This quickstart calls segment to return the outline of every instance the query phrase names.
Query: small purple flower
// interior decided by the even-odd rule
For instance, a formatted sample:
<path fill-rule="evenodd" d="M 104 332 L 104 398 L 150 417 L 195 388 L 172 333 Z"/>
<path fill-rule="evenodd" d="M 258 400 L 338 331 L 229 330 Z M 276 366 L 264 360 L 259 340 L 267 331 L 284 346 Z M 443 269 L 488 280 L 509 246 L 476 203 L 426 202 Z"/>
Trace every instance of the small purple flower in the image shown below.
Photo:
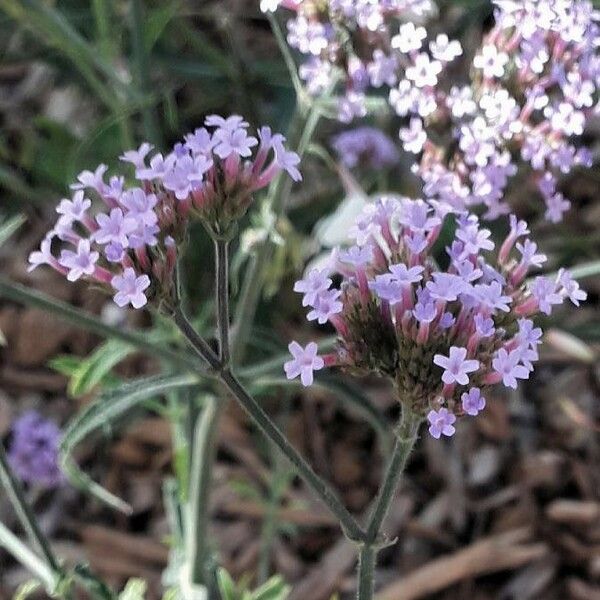
<path fill-rule="evenodd" d="M 50 487 L 58 486 L 63 482 L 64 478 L 59 465 L 59 446 L 61 434 L 60 430 L 55 423 L 44 418 L 37 411 L 30 411 L 21 415 L 13 424 L 11 441 L 8 451 L 8 460 L 16 475 L 25 483 Z"/>
<path fill-rule="evenodd" d="M 376 276 L 375 280 L 369 282 L 369 288 L 373 290 L 380 299 L 388 302 L 392 306 L 402 301 L 402 287 L 392 274 L 387 273 L 385 274 Z"/>
<path fill-rule="evenodd" d="M 398 162 L 398 152 L 392 140 L 380 130 L 372 127 L 365 126 L 345 131 L 332 138 L 332 146 L 343 164 L 350 169 L 363 164 L 368 168 L 379 169 L 390 167 Z"/>
<path fill-rule="evenodd" d="M 315 342 L 310 342 L 304 349 L 295 341 L 289 344 L 288 349 L 294 358 L 284 364 L 284 369 L 288 379 L 293 379 L 300 376 L 302 384 L 306 387 L 312 385 L 314 378 L 313 372 L 321 369 L 325 366 L 323 358 L 317 355 L 318 347 Z"/>
<path fill-rule="evenodd" d="M 188 134 L 184 137 L 186 146 L 193 154 L 203 154 L 208 156 L 212 151 L 216 143 L 216 141 L 211 135 L 206 128 L 202 127 L 203 128 L 198 128 L 192 133 Z"/>
<path fill-rule="evenodd" d="M 466 359 L 467 355 L 467 348 L 452 346 L 450 348 L 448 357 L 438 354 L 434 356 L 433 362 L 444 369 L 442 376 L 442 381 L 446 384 L 450 384 L 457 383 L 461 385 L 467 385 L 469 381 L 468 373 L 478 371 L 480 364 L 478 360 Z"/>
<path fill-rule="evenodd" d="M 143 167 L 136 169 L 136 178 L 142 181 L 150 181 L 156 179 L 161 179 L 167 175 L 172 169 L 176 161 L 176 157 L 171 154 L 166 157 L 159 153 L 151 158 L 149 167 Z"/>
<path fill-rule="evenodd" d="M 302 305 L 305 306 L 313 306 L 316 302 L 317 297 L 322 293 L 328 291 L 333 281 L 328 277 L 325 270 L 312 269 L 305 278 L 296 282 L 293 289 L 296 292 L 304 294 Z"/>
<path fill-rule="evenodd" d="M 528 239 L 524 240 L 524 244 L 516 243 L 516 247 L 522 256 L 522 264 L 528 267 L 532 265 L 539 268 L 547 261 L 547 256 L 541 253 L 537 254 L 537 244 Z"/>
<path fill-rule="evenodd" d="M 128 211 L 126 216 L 133 218 L 139 223 L 147 225 L 152 225 L 156 224 L 158 219 L 154 209 L 158 203 L 158 199 L 155 194 L 148 194 L 140 188 L 133 188 L 124 193 L 121 198 L 121 203 Z"/>
<path fill-rule="evenodd" d="M 403 143 L 404 150 L 411 153 L 418 154 L 422 151 L 426 141 L 427 141 L 427 135 L 423 127 L 423 123 L 421 119 L 417 117 L 414 117 L 410 119 L 409 127 L 400 129 L 399 137 Z"/>
<path fill-rule="evenodd" d="M 129 235 L 129 246 L 133 249 L 142 248 L 140 247 L 148 246 L 152 247 L 158 244 L 157 234 L 161 231 L 157 224 L 148 225 L 142 222 L 136 230 Z"/>
<path fill-rule="evenodd" d="M 91 200 L 84 197 L 84 193 L 81 189 L 75 192 L 72 200 L 64 199 L 60 202 L 56 210 L 56 212 L 62 215 L 61 219 L 69 225 L 76 221 L 82 221 L 91 205 Z"/>
<path fill-rule="evenodd" d="M 437 317 L 437 312 L 435 302 L 430 297 L 428 293 L 423 292 L 421 293 L 413 311 L 413 315 L 418 322 L 424 324 L 430 323 Z"/>
<path fill-rule="evenodd" d="M 562 286 L 562 292 L 575 306 L 579 306 L 581 301 L 585 301 L 587 298 L 587 292 L 581 289 L 577 281 L 574 280 L 569 272 L 563 269 L 560 269 L 557 279 L 558 283 Z"/>
<path fill-rule="evenodd" d="M 83 190 L 87 188 L 93 189 L 101 196 L 103 196 L 106 190 L 107 186 L 103 179 L 105 174 L 108 169 L 107 165 L 100 164 L 94 172 L 87 170 L 80 173 L 77 178 L 79 183 L 72 184 L 70 189 L 79 190 Z"/>
<path fill-rule="evenodd" d="M 332 317 L 342 311 L 343 307 L 342 303 L 338 299 L 341 294 L 341 290 L 331 289 L 320 293 L 316 296 L 313 306 L 312 304 L 313 310 L 307 314 L 307 319 L 310 321 L 316 320 L 320 324 L 324 324 Z"/>
<path fill-rule="evenodd" d="M 467 284 L 461 278 L 454 274 L 438 272 L 433 273 L 433 281 L 427 282 L 426 287 L 432 298 L 447 301 L 453 301 L 457 300 L 459 294 L 463 292 Z"/>
<path fill-rule="evenodd" d="M 486 400 L 481 394 L 481 390 L 475 386 L 467 392 L 462 394 L 461 399 L 463 411 L 467 414 L 473 416 L 477 416 L 479 412 L 485 408 Z"/>
<path fill-rule="evenodd" d="M 503 295 L 503 287 L 501 283 L 497 281 L 493 281 L 488 284 L 476 284 L 473 288 L 476 295 L 480 302 L 491 310 L 500 310 L 508 313 L 510 310 L 509 304 L 513 301 L 510 296 Z"/>
<path fill-rule="evenodd" d="M 109 215 L 102 213 L 97 215 L 96 218 L 99 228 L 94 234 L 95 241 L 101 244 L 107 244 L 111 242 L 119 243 L 123 247 L 128 247 L 128 237 L 131 232 L 135 231 L 138 225 L 135 219 L 124 215 L 120 208 L 113 208 Z"/>
<path fill-rule="evenodd" d="M 44 265 L 52 265 L 56 264 L 56 260 L 51 251 L 52 240 L 52 236 L 48 235 L 41 243 L 40 249 L 30 253 L 28 260 L 29 263 L 28 272 L 31 272 L 39 266 Z"/>
<path fill-rule="evenodd" d="M 104 248 L 104 253 L 108 261 L 115 263 L 120 262 L 123 258 L 125 254 L 125 249 L 120 244 L 115 242 L 111 242 Z"/>
<path fill-rule="evenodd" d="M 123 155 L 119 157 L 121 161 L 130 163 L 137 169 L 145 169 L 145 158 L 154 147 L 150 144 L 145 142 L 140 145 L 139 150 L 134 150 L 126 151 Z"/>
<path fill-rule="evenodd" d="M 357 246 L 353 246 L 346 250 L 339 252 L 339 260 L 344 263 L 351 264 L 357 267 L 363 266 L 369 263 L 373 258 L 373 250 L 369 245 L 361 247 Z"/>
<path fill-rule="evenodd" d="M 493 336 L 495 332 L 495 328 L 493 319 L 485 316 L 481 313 L 475 314 L 474 321 L 476 330 L 479 335 L 484 338 Z"/>
<path fill-rule="evenodd" d="M 417 266 L 409 268 L 403 263 L 390 265 L 389 269 L 394 279 L 400 284 L 411 284 L 416 283 L 422 280 L 422 274 L 425 268 L 421 266 Z"/>
<path fill-rule="evenodd" d="M 300 162 L 300 157 L 294 152 L 286 150 L 280 138 L 278 138 L 273 140 L 273 146 L 275 153 L 275 159 L 276 163 L 279 167 L 287 172 L 294 182 L 302 181 L 302 176 L 297 166 Z"/>
<path fill-rule="evenodd" d="M 532 295 L 537 301 L 539 305 L 539 309 L 546 315 L 550 315 L 552 311 L 552 306 L 564 303 L 563 302 L 563 298 L 557 291 L 555 282 L 546 277 L 540 276 L 535 278 L 534 282 L 531 284 L 530 289 Z"/>
<path fill-rule="evenodd" d="M 90 276 L 94 274 L 95 270 L 95 265 L 99 258 L 99 253 L 91 250 L 90 239 L 81 239 L 78 244 L 76 252 L 68 250 L 62 250 L 59 260 L 59 264 L 69 269 L 67 279 L 72 282 L 76 281 L 85 275 Z"/>
<path fill-rule="evenodd" d="M 534 322 L 529 319 L 522 318 L 518 320 L 518 324 L 519 330 L 517 336 L 520 345 L 530 347 L 535 347 L 540 344 L 543 333 L 541 328 L 535 327 Z"/>
<path fill-rule="evenodd" d="M 258 140 L 252 136 L 248 136 L 247 132 L 242 128 L 233 129 L 233 130 L 220 128 L 215 131 L 214 136 L 218 142 L 214 149 L 215 154 L 224 160 L 232 154 L 236 154 L 241 157 L 247 157 L 251 156 L 252 152 L 251 148 L 258 144 Z"/>
<path fill-rule="evenodd" d="M 124 271 L 122 275 L 117 275 L 112 278 L 111 283 L 113 287 L 117 292 L 114 296 L 114 302 L 121 308 L 129 304 L 136 309 L 143 307 L 148 302 L 144 292 L 150 285 L 150 278 L 145 274 L 138 277 L 133 268 L 128 267 Z"/>
<path fill-rule="evenodd" d="M 243 117 L 239 115 L 232 115 L 226 118 L 222 117 L 223 116 L 213 114 L 208 116 L 205 120 L 205 125 L 208 127 L 216 127 L 226 131 L 234 131 L 240 128 L 247 128 L 250 124 L 245 121 Z"/>
<path fill-rule="evenodd" d="M 438 411 L 432 410 L 428 413 L 427 417 L 429 424 L 429 434 L 436 439 L 439 439 L 442 435 L 450 437 L 454 434 L 456 430 L 453 424 L 456 422 L 456 416 L 443 406 Z"/>
<path fill-rule="evenodd" d="M 517 379 L 529 379 L 529 370 L 524 366 L 520 364 L 521 354 L 520 350 L 514 350 L 510 352 L 503 348 L 500 348 L 492 361 L 492 366 L 495 371 L 502 376 L 503 383 L 506 387 L 517 388 Z"/>

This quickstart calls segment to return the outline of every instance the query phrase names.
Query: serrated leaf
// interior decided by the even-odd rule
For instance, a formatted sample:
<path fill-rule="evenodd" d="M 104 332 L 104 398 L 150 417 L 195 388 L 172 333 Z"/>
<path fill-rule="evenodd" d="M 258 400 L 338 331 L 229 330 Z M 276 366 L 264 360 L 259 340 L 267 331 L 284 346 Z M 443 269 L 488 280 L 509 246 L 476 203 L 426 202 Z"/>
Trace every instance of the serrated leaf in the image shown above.
<path fill-rule="evenodd" d="M 146 582 L 142 579 L 135 578 L 129 580 L 126 585 L 123 591 L 118 596 L 119 600 L 144 600 L 145 595 L 147 590 L 147 586 Z"/>
<path fill-rule="evenodd" d="M 34 593 L 40 589 L 41 585 L 38 581 L 32 580 L 24 583 L 20 585 L 13 596 L 13 600 L 26 600 Z"/>
<path fill-rule="evenodd" d="M 74 449 L 80 442 L 93 433 L 117 422 L 133 408 L 148 399 L 174 389 L 198 385 L 198 379 L 193 375 L 166 376 L 162 375 L 135 380 L 99 395 L 97 399 L 72 419 L 65 429 L 60 447 L 61 464 L 65 473 L 73 485 L 85 491 L 105 503 L 124 512 L 130 512 L 129 506 L 120 499 L 98 484 L 78 468 L 72 456 Z"/>

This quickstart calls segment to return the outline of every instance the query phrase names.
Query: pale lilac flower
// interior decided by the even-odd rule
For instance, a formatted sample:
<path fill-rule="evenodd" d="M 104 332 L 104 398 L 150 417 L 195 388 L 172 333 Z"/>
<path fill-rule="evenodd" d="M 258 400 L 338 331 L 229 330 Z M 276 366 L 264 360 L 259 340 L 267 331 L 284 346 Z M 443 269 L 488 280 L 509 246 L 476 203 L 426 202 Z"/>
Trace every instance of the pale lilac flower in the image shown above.
<path fill-rule="evenodd" d="M 312 269 L 303 280 L 297 281 L 294 285 L 293 291 L 304 294 L 302 305 L 305 306 L 313 306 L 315 303 L 317 298 L 321 293 L 326 291 L 330 288 L 332 281 L 327 275 L 326 270 Z"/>
<path fill-rule="evenodd" d="M 281 169 L 286 171 L 289 174 L 293 181 L 297 182 L 302 180 L 302 176 L 297 166 L 300 162 L 300 158 L 296 152 L 286 150 L 282 143 L 277 139 L 273 141 L 273 146 L 275 153 L 275 157 L 276 163 Z"/>
<path fill-rule="evenodd" d="M 465 290 L 467 283 L 455 274 L 438 272 L 433 274 L 433 281 L 427 282 L 426 287 L 432 298 L 450 302 L 457 300 L 459 294 Z"/>
<path fill-rule="evenodd" d="M 79 190 L 83 190 L 87 188 L 94 189 L 99 195 L 103 196 L 106 190 L 106 184 L 104 181 L 104 175 L 108 169 L 108 165 L 100 164 L 94 172 L 87 170 L 82 171 L 77 177 L 79 183 L 72 184 L 70 189 Z"/>
<path fill-rule="evenodd" d="M 557 291 L 555 282 L 546 277 L 540 276 L 535 278 L 530 287 L 531 294 L 537 301 L 540 309 L 544 314 L 549 315 L 551 314 L 553 305 L 562 304 L 563 299 Z"/>
<path fill-rule="evenodd" d="M 422 274 L 425 268 L 419 265 L 409 268 L 403 263 L 390 265 L 389 269 L 395 281 L 396 281 L 400 284 L 409 284 L 416 283 L 422 280 Z"/>
<path fill-rule="evenodd" d="M 76 221 L 81 222 L 86 216 L 87 212 L 91 206 L 91 200 L 84 197 L 84 193 L 81 189 L 75 192 L 72 200 L 62 199 L 55 211 L 63 216 L 60 218 L 66 223 L 70 224 Z"/>
<path fill-rule="evenodd" d="M 146 274 L 137 276 L 133 268 L 126 268 L 121 275 L 117 275 L 112 278 L 111 283 L 116 292 L 114 300 L 118 307 L 124 307 L 130 304 L 134 308 L 138 309 L 147 304 L 147 298 L 144 292 L 151 284 L 150 279 Z"/>
<path fill-rule="evenodd" d="M 481 53 L 474 58 L 473 64 L 475 68 L 482 70 L 485 77 L 490 78 L 499 78 L 503 76 L 505 71 L 505 68 L 509 61 L 509 58 L 507 54 L 503 52 L 499 52 L 495 46 L 491 45 L 486 45 L 481 49 Z"/>
<path fill-rule="evenodd" d="M 103 213 L 96 215 L 96 220 L 99 227 L 94 234 L 95 241 L 101 244 L 107 244 L 111 242 L 119 243 L 123 247 L 128 247 L 128 237 L 137 227 L 137 223 L 134 218 L 124 215 L 122 209 L 115 208 L 111 210 L 109 215 Z"/>
<path fill-rule="evenodd" d="M 249 157 L 252 153 L 252 148 L 258 144 L 258 140 L 252 136 L 248 136 L 246 130 L 242 128 L 236 129 L 218 129 L 213 133 L 218 142 L 213 150 L 221 159 L 225 159 L 232 154 L 236 154 L 241 157 Z"/>
<path fill-rule="evenodd" d="M 135 219 L 137 223 L 142 223 L 149 226 L 156 224 L 158 219 L 155 210 L 154 210 L 158 202 L 158 197 L 154 194 L 148 194 L 140 188 L 132 188 L 123 194 L 121 198 L 121 203 L 128 211 L 127 216 Z"/>
<path fill-rule="evenodd" d="M 130 163 L 137 169 L 145 169 L 145 158 L 153 148 L 151 144 L 144 142 L 140 146 L 137 150 L 132 150 L 124 152 L 119 158 L 124 162 Z"/>
<path fill-rule="evenodd" d="M 357 246 L 353 246 L 348 249 L 340 252 L 339 257 L 340 261 L 357 266 L 362 266 L 367 264 L 373 260 L 373 249 L 369 246 L 365 246 L 361 247 Z"/>
<path fill-rule="evenodd" d="M 391 139 L 378 129 L 371 127 L 360 127 L 355 129 L 342 132 L 332 139 L 332 145 L 343 164 L 351 169 L 361 164 L 374 169 L 382 169 L 398 163 L 398 152 Z"/>
<path fill-rule="evenodd" d="M 456 432 L 454 425 L 457 417 L 446 408 L 443 407 L 438 410 L 432 410 L 428 413 L 427 418 L 429 425 L 429 434 L 436 439 L 439 439 L 442 435 L 450 437 Z"/>
<path fill-rule="evenodd" d="M 31 252 L 28 258 L 29 265 L 28 268 L 28 272 L 31 272 L 39 266 L 44 265 L 49 265 L 58 264 L 51 251 L 52 240 L 52 236 L 48 235 L 41 243 L 40 249 L 35 251 Z"/>
<path fill-rule="evenodd" d="M 310 342 L 304 349 L 296 341 L 289 344 L 288 348 L 293 357 L 293 359 L 285 363 L 284 368 L 288 379 L 293 379 L 300 376 L 302 384 L 306 387 L 312 385 L 314 380 L 314 371 L 324 368 L 324 360 L 318 354 L 318 345 L 314 342 Z"/>
<path fill-rule="evenodd" d="M 562 294 L 569 298 L 572 303 L 576 306 L 579 306 L 581 301 L 585 301 L 587 298 L 587 294 L 584 290 L 580 289 L 578 282 L 574 280 L 569 272 L 563 269 L 560 269 L 557 279 L 558 283 L 562 286 Z"/>
<path fill-rule="evenodd" d="M 399 33 L 392 38 L 392 47 L 397 49 L 403 53 L 407 53 L 418 50 L 422 47 L 424 39 L 428 36 L 424 27 L 416 27 L 411 21 L 400 26 Z"/>
<path fill-rule="evenodd" d="M 467 392 L 462 394 L 461 398 L 463 411 L 467 414 L 472 416 L 476 416 L 485 408 L 486 400 L 481 394 L 481 390 L 475 386 Z"/>
<path fill-rule="evenodd" d="M 219 115 L 214 114 L 208 116 L 205 120 L 205 125 L 208 127 L 216 127 L 222 130 L 232 132 L 240 128 L 248 128 L 249 124 L 241 115 L 232 115 L 226 118 Z"/>
<path fill-rule="evenodd" d="M 374 291 L 379 298 L 388 302 L 393 306 L 402 300 L 402 287 L 398 282 L 390 273 L 376 276 L 375 280 L 369 282 L 369 288 Z"/>
<path fill-rule="evenodd" d="M 367 65 L 367 69 L 372 87 L 379 88 L 385 84 L 391 87 L 397 82 L 397 71 L 398 65 L 395 55 L 388 56 L 380 49 L 376 49 L 373 54 L 373 61 Z"/>
<path fill-rule="evenodd" d="M 431 61 L 429 56 L 425 53 L 421 53 L 416 56 L 412 65 L 406 69 L 406 76 L 408 80 L 413 81 L 417 88 L 423 88 L 429 86 L 435 86 L 438 81 L 438 76 L 442 70 L 442 64 L 436 60 Z"/>
<path fill-rule="evenodd" d="M 95 270 L 95 266 L 100 256 L 98 252 L 91 250 L 90 239 L 81 239 L 78 244 L 76 252 L 68 250 L 62 250 L 58 263 L 68 269 L 67 279 L 72 282 L 76 281 L 85 275 L 90 276 L 94 274 Z"/>
<path fill-rule="evenodd" d="M 456 40 L 450 41 L 446 34 L 439 34 L 434 41 L 430 42 L 430 49 L 433 56 L 436 59 L 443 62 L 450 62 L 462 54 L 462 48 L 460 42 Z"/>
<path fill-rule="evenodd" d="M 517 388 L 517 379 L 528 379 L 530 372 L 526 367 L 520 364 L 521 354 L 517 349 L 510 352 L 503 348 L 500 348 L 492 361 L 492 367 L 498 374 L 502 376 L 502 382 L 506 387 Z"/>
<path fill-rule="evenodd" d="M 447 357 L 438 353 L 434 357 L 433 362 L 444 369 L 442 376 L 442 381 L 447 384 L 457 383 L 461 385 L 467 385 L 469 382 L 468 374 L 477 371 L 481 363 L 477 360 L 471 359 L 466 359 L 468 349 L 452 346 Z"/>
<path fill-rule="evenodd" d="M 334 316 L 340 313 L 343 307 L 342 303 L 338 300 L 341 294 L 340 290 L 332 289 L 324 291 L 317 295 L 312 306 L 313 309 L 307 315 L 307 319 L 310 321 L 316 320 L 320 324 L 324 324 Z"/>
<path fill-rule="evenodd" d="M 404 150 L 418 155 L 423 149 L 423 147 L 427 139 L 427 135 L 424 130 L 422 121 L 419 117 L 414 117 L 410 120 L 409 127 L 400 129 L 399 136 L 403 143 Z"/>
<path fill-rule="evenodd" d="M 474 321 L 477 333 L 483 338 L 490 337 L 494 335 L 495 331 L 495 326 L 494 321 L 491 317 L 487 317 L 480 313 L 479 313 L 474 316 Z"/>

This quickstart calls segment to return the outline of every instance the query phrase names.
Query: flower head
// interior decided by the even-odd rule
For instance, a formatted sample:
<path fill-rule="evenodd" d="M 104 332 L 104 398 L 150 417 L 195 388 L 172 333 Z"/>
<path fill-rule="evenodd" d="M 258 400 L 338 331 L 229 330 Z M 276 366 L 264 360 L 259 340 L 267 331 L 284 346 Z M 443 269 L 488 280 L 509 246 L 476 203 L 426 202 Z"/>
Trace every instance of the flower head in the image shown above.
<path fill-rule="evenodd" d="M 456 421 L 456 416 L 446 408 L 444 406 L 438 410 L 432 410 L 428 413 L 427 418 L 429 425 L 429 434 L 436 439 L 439 439 L 442 435 L 450 437 L 454 434 L 456 430 L 454 424 Z"/>
<path fill-rule="evenodd" d="M 308 386 L 312 385 L 314 377 L 313 372 L 324 368 L 324 359 L 317 355 L 318 348 L 316 343 L 311 342 L 304 348 L 296 342 L 291 342 L 288 347 L 293 359 L 285 363 L 284 368 L 288 379 L 293 379 L 299 376 L 303 385 Z"/>
<path fill-rule="evenodd" d="M 47 487 L 54 487 L 62 483 L 64 477 L 60 470 L 59 461 L 59 446 L 61 434 L 60 430 L 55 423 L 46 419 L 36 411 L 30 411 L 21 415 L 14 423 L 12 429 L 12 436 L 8 451 L 9 462 L 15 473 L 23 482 L 34 485 L 39 485 Z"/>

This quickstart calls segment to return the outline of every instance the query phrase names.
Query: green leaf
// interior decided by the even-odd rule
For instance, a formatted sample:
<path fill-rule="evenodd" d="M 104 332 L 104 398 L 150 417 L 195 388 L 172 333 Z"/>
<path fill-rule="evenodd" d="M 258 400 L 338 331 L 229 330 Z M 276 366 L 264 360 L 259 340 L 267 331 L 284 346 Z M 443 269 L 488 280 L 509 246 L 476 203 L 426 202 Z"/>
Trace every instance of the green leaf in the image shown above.
<path fill-rule="evenodd" d="M 38 581 L 32 580 L 24 583 L 20 585 L 13 596 L 13 600 L 26 600 L 35 592 L 40 589 L 41 585 Z"/>
<path fill-rule="evenodd" d="M 147 585 L 145 581 L 141 579 L 135 578 L 129 580 L 126 585 L 123 591 L 118 596 L 119 600 L 144 600 L 145 595 L 147 590 Z"/>
<path fill-rule="evenodd" d="M 181 9 L 179 1 L 173 1 L 154 9 L 148 11 L 148 15 L 145 20 L 144 27 L 144 41 L 145 51 L 149 53 L 160 38 L 166 28 L 174 17 L 178 15 Z"/>
<path fill-rule="evenodd" d="M 291 587 L 287 585 L 281 576 L 278 575 L 273 577 L 262 586 L 253 592 L 252 597 L 251 595 L 252 600 L 286 600 L 291 590 Z"/>
<path fill-rule="evenodd" d="M 154 342 L 147 332 L 139 333 L 108 325 L 96 316 L 80 310 L 40 292 L 32 290 L 1 277 L 0 278 L 0 297 L 15 302 L 43 310 L 83 329 L 104 337 L 118 339 L 130 344 L 149 354 L 167 361 L 178 369 L 184 367 L 199 374 L 203 374 L 204 368 L 201 362 L 189 353 L 175 350 L 162 343 Z"/>
<path fill-rule="evenodd" d="M 97 385 L 103 381 L 113 368 L 128 356 L 132 354 L 135 350 L 132 346 L 121 341 L 112 339 L 105 342 L 86 359 L 80 365 L 72 375 L 69 383 L 68 390 L 71 396 L 76 398 L 91 392 Z"/>
<path fill-rule="evenodd" d="M 123 501 L 95 482 L 78 468 L 72 456 L 75 447 L 88 436 L 117 422 L 133 408 L 148 399 L 174 389 L 185 387 L 192 387 L 198 384 L 197 376 L 187 375 L 166 376 L 162 375 L 140 379 L 127 383 L 116 389 L 100 394 L 98 398 L 72 419 L 65 429 L 60 447 L 61 464 L 65 473 L 73 485 L 85 491 L 101 501 L 125 513 L 130 513 L 130 507 Z"/>
<path fill-rule="evenodd" d="M 0 247 L 22 226 L 26 219 L 23 215 L 15 215 L 0 224 Z"/>
<path fill-rule="evenodd" d="M 237 589 L 235 583 L 229 574 L 224 568 L 219 569 L 217 574 L 219 590 L 222 596 L 222 600 L 241 600 Z"/>

